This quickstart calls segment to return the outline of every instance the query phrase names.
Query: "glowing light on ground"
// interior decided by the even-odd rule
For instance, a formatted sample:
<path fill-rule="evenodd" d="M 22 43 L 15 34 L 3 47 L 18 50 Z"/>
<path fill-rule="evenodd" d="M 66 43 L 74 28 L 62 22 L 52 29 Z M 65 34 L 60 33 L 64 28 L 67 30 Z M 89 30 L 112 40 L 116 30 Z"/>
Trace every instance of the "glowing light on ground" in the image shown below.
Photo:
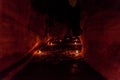
<path fill-rule="evenodd" d="M 74 44 L 76 45 L 78 43 L 75 42 Z"/>
<path fill-rule="evenodd" d="M 37 56 L 39 56 L 43 54 L 41 50 L 36 50 L 35 52 L 34 50 L 34 55 Z"/>
<path fill-rule="evenodd" d="M 38 50 L 38 54 L 42 54 L 42 51 Z"/>
<path fill-rule="evenodd" d="M 58 40 L 61 42 L 62 42 L 62 40 Z"/>
<path fill-rule="evenodd" d="M 77 55 L 79 52 L 79 50 L 76 50 Z"/>
<path fill-rule="evenodd" d="M 52 42 L 48 42 L 47 45 L 49 46 L 53 46 L 53 43 Z"/>
<path fill-rule="evenodd" d="M 75 52 L 75 56 L 79 56 L 80 55 L 79 50 L 76 50 Z"/>
<path fill-rule="evenodd" d="M 50 45 L 52 46 L 53 44 L 51 41 Z"/>

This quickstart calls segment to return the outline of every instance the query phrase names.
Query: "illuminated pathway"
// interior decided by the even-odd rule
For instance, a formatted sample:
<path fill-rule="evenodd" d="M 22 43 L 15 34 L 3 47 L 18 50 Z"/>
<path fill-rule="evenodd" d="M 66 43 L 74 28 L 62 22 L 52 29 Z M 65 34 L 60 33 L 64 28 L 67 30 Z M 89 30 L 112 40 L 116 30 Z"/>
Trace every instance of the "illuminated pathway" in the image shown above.
<path fill-rule="evenodd" d="M 74 45 L 74 40 L 72 41 L 65 41 L 69 38 L 66 38 L 64 43 L 64 40 L 63 43 L 64 45 L 61 45 L 62 43 L 58 44 L 60 43 L 56 41 L 55 42 L 53 41 L 49 43 L 48 42 L 48 47 L 44 47 L 46 48 L 44 49 L 39 48 L 38 50 L 33 53 L 35 53 L 34 57 L 26 67 L 15 75 L 14 76 L 12 79 L 13 80 L 105 80 L 105 78 L 97 72 L 86 63 L 82 57 L 75 59 L 71 57 L 75 56 L 77 54 L 78 57 L 79 51 L 81 51 L 81 43 L 80 45 L 78 41 L 77 43 L 75 38 L 75 43 Z M 68 53 L 68 55 L 64 55 L 67 53 Z M 66 53 L 66 49 L 68 50 Z M 68 44 L 65 44 L 66 42 Z M 61 42 L 61 40 L 59 41 Z M 65 48 L 65 52 L 64 50 Z M 72 48 L 72 52 L 71 50 Z M 74 51 L 75 49 L 75 53 Z"/>

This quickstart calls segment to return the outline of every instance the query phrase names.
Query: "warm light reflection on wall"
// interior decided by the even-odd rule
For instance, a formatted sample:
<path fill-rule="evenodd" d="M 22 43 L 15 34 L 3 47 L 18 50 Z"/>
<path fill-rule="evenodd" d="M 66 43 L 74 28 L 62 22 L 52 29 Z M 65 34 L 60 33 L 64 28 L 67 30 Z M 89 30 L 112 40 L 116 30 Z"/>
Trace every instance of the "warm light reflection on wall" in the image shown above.
<path fill-rule="evenodd" d="M 33 51 L 36 47 L 40 45 L 40 40 L 39 36 L 36 36 L 36 42 L 33 46 L 28 52 L 29 53 Z"/>
<path fill-rule="evenodd" d="M 79 36 L 79 38 L 81 42 L 82 48 L 80 54 L 84 59 L 85 51 L 85 46 L 84 42 L 84 38 L 81 34 L 81 36 Z"/>

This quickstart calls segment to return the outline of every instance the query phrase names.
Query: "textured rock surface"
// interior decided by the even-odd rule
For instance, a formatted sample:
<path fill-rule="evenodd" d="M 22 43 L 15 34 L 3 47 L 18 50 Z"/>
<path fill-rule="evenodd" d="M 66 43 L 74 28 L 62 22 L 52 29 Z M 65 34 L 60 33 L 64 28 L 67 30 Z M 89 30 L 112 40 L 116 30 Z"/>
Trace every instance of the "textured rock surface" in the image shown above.
<path fill-rule="evenodd" d="M 0 6 L 2 5 L 1 11 L 0 9 L 1 14 L 0 17 L 1 15 L 0 28 L 0 64 L 1 68 L 0 66 L 0 71 L 9 66 L 13 63 L 15 62 L 24 56 L 26 52 L 28 52 L 36 42 L 36 35 L 34 35 L 31 31 L 27 29 L 29 21 L 29 17 L 31 12 L 30 11 L 30 5 L 29 1 L 25 0 L 15 1 L 17 0 L 10 0 L 12 1 L 6 0 L 2 0 L 2 4 Z M 13 56 L 17 56 L 15 57 L 13 59 Z"/>
<path fill-rule="evenodd" d="M 109 80 L 119 80 L 120 78 L 120 35 L 119 37 L 120 31 L 120 22 L 119 24 L 120 19 L 120 15 L 119 6 L 118 7 L 119 2 L 117 2 L 117 3 L 113 1 L 110 6 L 106 9 L 105 9 L 106 7 L 97 11 L 93 13 L 87 17 L 86 22 L 83 28 L 84 28 L 84 33 L 86 48 L 85 60 L 95 69 L 98 71 Z"/>

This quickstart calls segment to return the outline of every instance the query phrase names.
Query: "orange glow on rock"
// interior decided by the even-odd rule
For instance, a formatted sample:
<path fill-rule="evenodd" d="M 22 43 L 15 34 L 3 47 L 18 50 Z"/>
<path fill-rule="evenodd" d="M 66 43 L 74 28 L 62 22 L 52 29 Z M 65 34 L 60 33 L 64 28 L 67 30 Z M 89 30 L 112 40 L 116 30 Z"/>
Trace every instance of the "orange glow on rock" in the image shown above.
<path fill-rule="evenodd" d="M 36 36 L 36 43 L 34 45 L 28 52 L 32 52 L 36 47 L 40 45 L 40 40 L 39 36 Z"/>
<path fill-rule="evenodd" d="M 79 37 L 81 42 L 82 48 L 80 53 L 83 58 L 84 58 L 85 52 L 85 46 L 84 41 L 84 37 L 82 35 Z"/>

